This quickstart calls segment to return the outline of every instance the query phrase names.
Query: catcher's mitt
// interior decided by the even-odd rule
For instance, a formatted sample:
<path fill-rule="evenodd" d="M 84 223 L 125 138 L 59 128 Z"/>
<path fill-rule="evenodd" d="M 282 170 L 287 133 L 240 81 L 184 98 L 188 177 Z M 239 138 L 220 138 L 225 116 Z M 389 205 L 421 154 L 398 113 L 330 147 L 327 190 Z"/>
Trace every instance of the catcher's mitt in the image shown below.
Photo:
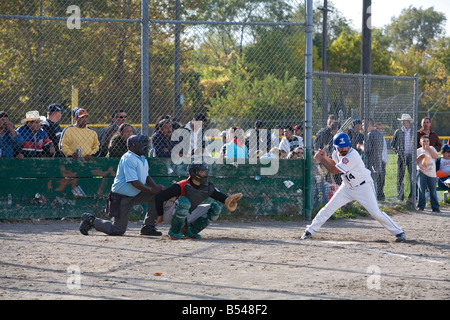
<path fill-rule="evenodd" d="M 241 199 L 243 196 L 243 194 L 241 193 L 235 193 L 237 194 L 233 194 L 226 198 L 225 203 L 226 208 L 231 212 L 235 211 L 237 207 L 237 201 Z"/>

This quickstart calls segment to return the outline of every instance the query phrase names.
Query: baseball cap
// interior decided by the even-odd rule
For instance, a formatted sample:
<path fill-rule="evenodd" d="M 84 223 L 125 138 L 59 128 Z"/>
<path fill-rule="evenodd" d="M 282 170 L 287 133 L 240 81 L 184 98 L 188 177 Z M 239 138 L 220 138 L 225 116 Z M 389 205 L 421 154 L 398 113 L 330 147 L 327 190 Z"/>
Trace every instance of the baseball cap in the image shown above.
<path fill-rule="evenodd" d="M 303 129 L 302 125 L 296 125 L 294 128 L 294 130 L 303 130 Z"/>
<path fill-rule="evenodd" d="M 79 118 L 83 117 L 88 116 L 88 114 L 86 110 L 82 108 L 78 109 L 75 113 L 75 117 L 77 118 Z"/>
<path fill-rule="evenodd" d="M 58 104 L 52 104 L 48 106 L 48 112 L 50 113 L 55 112 L 62 111 L 62 106 Z"/>
<path fill-rule="evenodd" d="M 200 121 L 205 122 L 207 121 L 206 117 L 203 113 L 199 113 L 195 115 L 194 118 L 195 121 Z"/>
<path fill-rule="evenodd" d="M 446 144 L 442 147 L 441 151 L 442 153 L 450 151 L 450 145 L 448 144 Z"/>
<path fill-rule="evenodd" d="M 261 120 L 257 120 L 254 125 L 255 128 L 263 128 L 263 121 Z"/>

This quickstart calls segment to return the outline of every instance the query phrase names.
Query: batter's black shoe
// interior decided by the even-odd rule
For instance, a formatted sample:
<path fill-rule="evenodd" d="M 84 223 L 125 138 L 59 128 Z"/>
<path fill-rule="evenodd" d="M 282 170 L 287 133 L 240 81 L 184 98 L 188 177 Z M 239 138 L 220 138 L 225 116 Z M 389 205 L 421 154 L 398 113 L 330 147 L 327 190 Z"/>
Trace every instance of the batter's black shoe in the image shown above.
<path fill-rule="evenodd" d="M 93 214 L 87 213 L 83 213 L 81 217 L 81 222 L 79 227 L 79 231 L 84 235 L 88 235 L 88 231 L 94 227 L 95 216 Z"/>
<path fill-rule="evenodd" d="M 312 235 L 310 232 L 306 231 L 305 231 L 301 238 L 303 240 L 309 239 L 313 236 Z"/>
<path fill-rule="evenodd" d="M 141 235 L 154 236 L 160 236 L 163 234 L 157 230 L 154 226 L 146 225 L 145 225 L 141 228 L 140 233 Z"/>
<path fill-rule="evenodd" d="M 406 240 L 406 236 L 404 232 L 401 233 L 396 235 L 396 239 L 395 242 L 402 242 Z"/>

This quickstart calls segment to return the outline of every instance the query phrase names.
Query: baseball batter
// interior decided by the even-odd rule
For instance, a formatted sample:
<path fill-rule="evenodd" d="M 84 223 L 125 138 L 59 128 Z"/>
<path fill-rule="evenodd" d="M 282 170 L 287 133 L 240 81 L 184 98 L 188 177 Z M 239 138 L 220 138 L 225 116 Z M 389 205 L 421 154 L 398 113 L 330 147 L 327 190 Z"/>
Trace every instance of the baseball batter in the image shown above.
<path fill-rule="evenodd" d="M 366 168 L 360 156 L 356 150 L 351 147 L 351 142 L 347 133 L 339 133 L 334 136 L 333 141 L 335 149 L 332 155 L 332 159 L 327 156 L 325 151 L 320 149 L 313 157 L 317 160 L 332 174 L 342 174 L 342 183 L 336 192 L 330 200 L 318 213 L 312 222 L 307 228 L 302 236 L 302 239 L 308 239 L 312 237 L 329 218 L 335 211 L 347 203 L 354 200 L 358 201 L 369 213 L 376 220 L 390 232 L 396 236 L 396 242 L 400 242 L 406 240 L 405 233 L 387 214 L 380 210 L 377 202 L 375 189 L 373 181 L 371 177 L 371 172 Z"/>

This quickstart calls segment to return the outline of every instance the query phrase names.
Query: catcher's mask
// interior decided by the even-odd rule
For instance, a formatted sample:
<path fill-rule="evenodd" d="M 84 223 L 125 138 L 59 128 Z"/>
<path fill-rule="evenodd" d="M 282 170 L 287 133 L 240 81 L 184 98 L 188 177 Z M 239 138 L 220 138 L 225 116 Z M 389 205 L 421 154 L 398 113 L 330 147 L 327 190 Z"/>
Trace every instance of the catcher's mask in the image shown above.
<path fill-rule="evenodd" d="M 147 155 L 149 150 L 149 140 L 148 136 L 144 135 L 131 135 L 127 140 L 127 146 L 128 148 L 133 147 L 137 147 L 137 148 L 135 153 L 140 156 L 145 155 Z"/>
<path fill-rule="evenodd" d="M 206 163 L 202 162 L 203 163 L 193 163 L 189 164 L 187 169 L 190 177 L 195 179 L 201 183 L 202 185 L 206 185 L 208 184 L 208 180 L 207 173 L 208 167 Z M 205 176 L 201 176 L 199 175 L 199 171 L 205 171 Z"/>

